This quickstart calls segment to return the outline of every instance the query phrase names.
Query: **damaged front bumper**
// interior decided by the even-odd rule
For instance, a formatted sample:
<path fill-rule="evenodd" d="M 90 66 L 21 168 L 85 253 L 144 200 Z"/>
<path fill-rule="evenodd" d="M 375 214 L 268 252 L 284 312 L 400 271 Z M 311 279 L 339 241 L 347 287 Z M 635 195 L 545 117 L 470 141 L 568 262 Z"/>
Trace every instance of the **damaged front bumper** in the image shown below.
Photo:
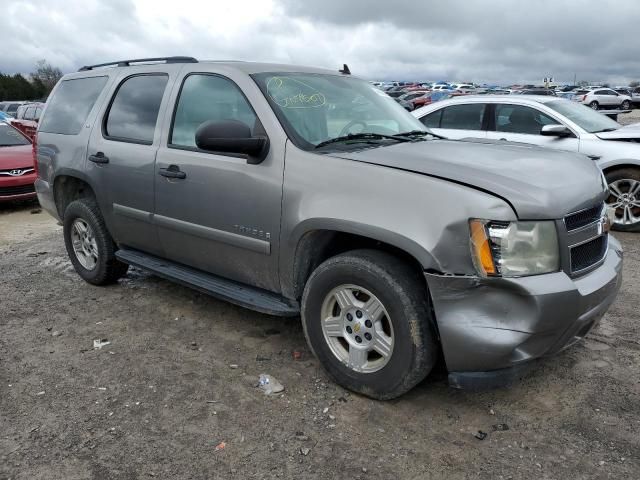
<path fill-rule="evenodd" d="M 535 359 L 559 352 L 581 339 L 597 324 L 614 300 L 621 285 L 622 277 L 622 248 L 618 241 L 610 237 L 609 250 L 603 264 L 591 272 L 578 278 L 572 278 L 563 272 L 519 278 L 484 278 L 469 276 L 437 275 L 426 273 L 442 347 L 451 385 L 458 388 L 482 388 L 509 385 L 522 376 Z"/>

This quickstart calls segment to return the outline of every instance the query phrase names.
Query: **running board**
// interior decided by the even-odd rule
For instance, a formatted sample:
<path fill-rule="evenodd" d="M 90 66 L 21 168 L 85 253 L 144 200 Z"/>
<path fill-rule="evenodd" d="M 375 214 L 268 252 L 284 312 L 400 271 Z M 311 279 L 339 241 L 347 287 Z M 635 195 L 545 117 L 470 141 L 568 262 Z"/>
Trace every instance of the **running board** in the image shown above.
<path fill-rule="evenodd" d="M 230 280 L 189 267 L 132 249 L 119 249 L 115 254 L 119 260 L 130 265 L 144 269 L 158 276 L 182 285 L 192 288 L 201 292 L 243 307 L 267 314 L 279 316 L 295 316 L 299 314 L 299 305 L 271 292 Z"/>

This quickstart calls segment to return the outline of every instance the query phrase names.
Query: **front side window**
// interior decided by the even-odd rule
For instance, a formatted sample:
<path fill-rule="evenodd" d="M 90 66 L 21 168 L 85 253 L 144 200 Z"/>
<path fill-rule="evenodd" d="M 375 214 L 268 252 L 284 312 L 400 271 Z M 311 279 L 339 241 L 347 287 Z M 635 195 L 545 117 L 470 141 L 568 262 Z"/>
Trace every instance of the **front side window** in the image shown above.
<path fill-rule="evenodd" d="M 497 104 L 495 110 L 495 119 L 496 131 L 501 132 L 525 134 L 539 135 L 543 126 L 553 124 L 558 124 L 558 122 L 552 118 L 533 108 L 525 106 L 505 104 Z"/>
<path fill-rule="evenodd" d="M 548 107 L 572 121 L 587 132 L 592 133 L 617 130 L 621 125 L 615 121 L 604 115 L 587 107 L 582 104 L 565 100 L 555 100 L 544 104 Z"/>
<path fill-rule="evenodd" d="M 204 74 L 190 74 L 184 81 L 177 104 L 169 143 L 175 146 L 191 148 L 196 148 L 195 137 L 196 130 L 204 123 L 210 121 L 237 120 L 247 125 L 255 135 L 257 117 L 247 100 L 235 83 L 221 76 Z"/>
<path fill-rule="evenodd" d="M 307 150 L 315 149 L 317 145 L 352 134 L 394 135 L 417 130 L 426 131 L 423 125 L 390 97 L 365 81 L 353 77 L 327 74 L 298 73 L 286 72 L 284 73 L 262 73 L 252 75 L 278 117 L 289 137 L 300 148 Z"/>
<path fill-rule="evenodd" d="M 57 134 L 74 135 L 79 133 L 90 112 L 108 79 L 105 75 L 98 77 L 91 77 L 62 81 L 49 100 L 46 114 L 41 121 L 39 131 Z"/>
<path fill-rule="evenodd" d="M 168 79 L 168 75 L 141 75 L 128 78 L 119 86 L 107 115 L 104 134 L 109 138 L 124 141 L 147 144 L 152 144 L 160 107 Z"/>
<path fill-rule="evenodd" d="M 456 105 L 449 106 L 443 109 L 442 116 L 440 123 L 440 128 L 447 129 L 476 130 L 481 130 L 485 108 L 485 104 L 477 103 L 472 104 Z"/>
<path fill-rule="evenodd" d="M 14 128 L 6 124 L 0 124 L 0 147 L 27 145 L 30 143 L 25 137 Z"/>

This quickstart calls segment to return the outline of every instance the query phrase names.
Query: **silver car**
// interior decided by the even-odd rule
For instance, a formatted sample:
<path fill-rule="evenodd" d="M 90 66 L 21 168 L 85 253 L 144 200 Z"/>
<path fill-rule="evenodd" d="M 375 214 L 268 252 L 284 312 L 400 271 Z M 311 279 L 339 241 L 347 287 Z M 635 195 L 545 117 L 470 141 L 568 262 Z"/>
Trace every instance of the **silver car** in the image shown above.
<path fill-rule="evenodd" d="M 92 65 L 63 77 L 49 97 L 35 141 L 39 177 L 35 185 L 43 208 L 62 221 L 65 245 L 76 272 L 89 283 L 100 285 L 116 282 L 132 265 L 239 305 L 274 315 L 299 316 L 311 349 L 334 379 L 345 387 L 382 400 L 403 394 L 427 376 L 442 352 L 453 387 L 472 387 L 510 383 L 541 357 L 557 353 L 584 337 L 599 321 L 614 300 L 621 284 L 623 255 L 620 244 L 608 233 L 610 221 L 605 209 L 606 185 L 598 168 L 582 155 L 514 144 L 497 145 L 439 139 L 381 90 L 343 71 L 247 62 L 200 62 L 187 56 Z M 216 311 L 209 317 L 215 329 Z"/>
<path fill-rule="evenodd" d="M 595 88 L 597 89 L 583 90 L 576 91 L 572 99 L 574 101 L 587 105 L 594 110 L 605 109 L 618 109 L 627 110 L 631 108 L 632 104 L 632 100 L 630 96 L 619 93 L 609 88 Z"/>
<path fill-rule="evenodd" d="M 545 96 L 469 96 L 454 98 L 415 110 L 412 114 L 418 118 L 435 133 L 451 139 L 473 138 L 528 143 L 555 149 L 582 153 L 587 155 L 603 170 L 611 193 L 606 202 L 615 209 L 614 229 L 625 231 L 640 231 L 640 123 L 624 126 L 589 108 L 568 100 Z"/>

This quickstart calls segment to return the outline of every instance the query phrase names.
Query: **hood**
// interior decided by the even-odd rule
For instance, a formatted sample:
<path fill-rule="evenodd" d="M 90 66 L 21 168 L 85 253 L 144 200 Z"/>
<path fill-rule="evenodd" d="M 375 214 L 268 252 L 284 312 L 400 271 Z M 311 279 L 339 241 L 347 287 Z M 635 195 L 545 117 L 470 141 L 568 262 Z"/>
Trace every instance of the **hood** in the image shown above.
<path fill-rule="evenodd" d="M 605 140 L 623 140 L 636 139 L 640 140 L 640 123 L 636 123 L 634 124 L 626 125 L 614 131 L 597 133 L 595 135 L 599 138 Z"/>
<path fill-rule="evenodd" d="M 529 145 L 500 141 L 466 139 L 461 141 L 441 140 L 397 144 L 355 152 L 337 152 L 332 155 L 343 158 L 385 166 L 437 177 L 478 189 L 502 198 L 510 204 L 520 219 L 559 219 L 569 213 L 592 206 L 605 198 L 605 186 L 602 175 L 595 163 L 583 155 L 546 149 Z"/>
<path fill-rule="evenodd" d="M 0 147 L 0 170 L 7 170 L 28 167 L 33 167 L 32 145 L 25 145 L 6 147 Z"/>

